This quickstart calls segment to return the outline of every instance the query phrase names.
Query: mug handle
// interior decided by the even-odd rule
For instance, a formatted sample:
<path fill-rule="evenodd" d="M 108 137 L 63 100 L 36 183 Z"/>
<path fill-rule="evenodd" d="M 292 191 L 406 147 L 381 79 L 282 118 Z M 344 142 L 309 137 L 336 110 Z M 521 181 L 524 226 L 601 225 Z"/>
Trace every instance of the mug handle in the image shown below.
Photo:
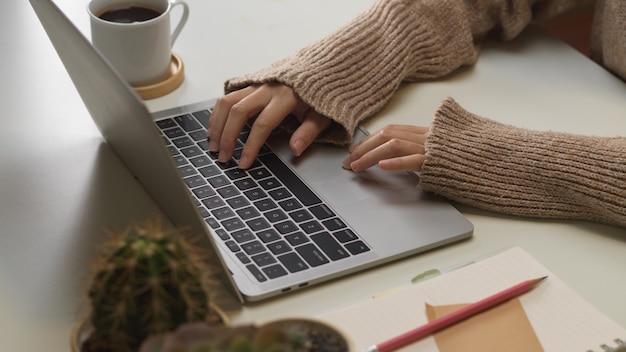
<path fill-rule="evenodd" d="M 171 5 L 172 10 L 176 6 L 182 6 L 183 12 L 181 17 L 178 23 L 173 31 L 171 35 L 171 46 L 173 46 L 184 25 L 186 24 L 189 14 L 189 7 L 187 3 L 182 0 L 169 0 Z"/>

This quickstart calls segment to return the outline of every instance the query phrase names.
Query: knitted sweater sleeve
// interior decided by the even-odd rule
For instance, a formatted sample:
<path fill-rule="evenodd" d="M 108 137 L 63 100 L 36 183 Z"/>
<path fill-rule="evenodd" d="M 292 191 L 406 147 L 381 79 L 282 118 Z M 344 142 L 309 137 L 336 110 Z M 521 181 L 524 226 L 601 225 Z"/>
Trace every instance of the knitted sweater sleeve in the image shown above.
<path fill-rule="evenodd" d="M 420 184 L 423 189 L 435 192 L 455 201 L 493 211 L 515 215 L 532 217 L 587 220 L 626 227 L 626 137 L 594 137 L 552 132 L 542 132 L 513 127 L 474 115 L 464 110 L 453 99 L 447 98 L 438 110 L 426 144 L 426 159 L 420 174 Z"/>
<path fill-rule="evenodd" d="M 477 44 L 489 33 L 506 40 L 515 37 L 535 17 L 546 17 L 566 10 L 578 0 L 376 0 L 371 7 L 334 33 L 257 72 L 228 80 L 225 84 L 226 93 L 251 85 L 272 82 L 278 82 L 292 87 L 301 99 L 318 112 L 337 122 L 318 140 L 341 144 L 349 142 L 358 123 L 381 109 L 403 81 L 427 80 L 443 76 L 464 65 L 473 64 L 478 56 Z"/>

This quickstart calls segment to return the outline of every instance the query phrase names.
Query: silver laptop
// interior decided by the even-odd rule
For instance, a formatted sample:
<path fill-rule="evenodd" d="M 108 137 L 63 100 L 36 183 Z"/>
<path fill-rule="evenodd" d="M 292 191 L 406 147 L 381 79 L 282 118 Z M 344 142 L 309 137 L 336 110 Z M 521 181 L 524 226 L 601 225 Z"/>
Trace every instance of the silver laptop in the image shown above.
<path fill-rule="evenodd" d="M 221 269 L 224 283 L 238 303 L 257 301 L 296 290 L 470 237 L 473 231 L 473 225 L 446 201 L 420 191 L 416 174 L 403 172 L 385 172 L 376 168 L 357 174 L 342 169 L 341 164 L 347 153 L 346 149 L 317 144 L 300 157 L 293 157 L 287 145 L 288 137 L 275 133 L 270 139 L 253 167 L 244 171 L 237 168 L 236 157 L 230 162 L 220 163 L 207 151 L 206 126 L 214 100 L 151 114 L 136 93 L 100 55 L 51 0 L 30 1 L 94 121 L 107 142 L 175 225 L 190 227 L 195 235 L 200 234 L 214 266 Z M 359 127 L 357 141 L 368 133 Z M 240 137 L 240 145 L 245 144 L 245 129 Z"/>

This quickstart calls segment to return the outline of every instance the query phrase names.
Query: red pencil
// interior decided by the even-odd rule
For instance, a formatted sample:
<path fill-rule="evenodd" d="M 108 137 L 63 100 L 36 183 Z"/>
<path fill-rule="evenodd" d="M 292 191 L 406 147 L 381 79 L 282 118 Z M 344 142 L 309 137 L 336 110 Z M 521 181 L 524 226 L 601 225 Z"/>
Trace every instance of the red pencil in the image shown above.
<path fill-rule="evenodd" d="M 379 344 L 368 347 L 364 352 L 390 352 L 430 335 L 438 331 L 470 317 L 520 295 L 530 290 L 543 281 L 547 277 L 537 278 L 538 279 L 527 280 L 502 291 L 485 298 L 432 321 L 422 326 L 409 331 Z"/>

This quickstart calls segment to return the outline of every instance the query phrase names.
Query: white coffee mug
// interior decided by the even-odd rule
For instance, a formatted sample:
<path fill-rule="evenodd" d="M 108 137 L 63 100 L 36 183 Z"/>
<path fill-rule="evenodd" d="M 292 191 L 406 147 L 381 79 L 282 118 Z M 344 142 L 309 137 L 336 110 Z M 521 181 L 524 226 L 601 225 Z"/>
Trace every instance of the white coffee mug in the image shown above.
<path fill-rule="evenodd" d="M 182 0 L 92 0 L 88 6 L 88 12 L 90 16 L 92 43 L 130 85 L 137 87 L 155 84 L 169 77 L 172 57 L 172 47 L 186 22 L 189 14 L 189 6 Z M 179 21 L 172 32 L 170 24 L 170 12 L 176 6 L 181 6 L 183 11 Z"/>

